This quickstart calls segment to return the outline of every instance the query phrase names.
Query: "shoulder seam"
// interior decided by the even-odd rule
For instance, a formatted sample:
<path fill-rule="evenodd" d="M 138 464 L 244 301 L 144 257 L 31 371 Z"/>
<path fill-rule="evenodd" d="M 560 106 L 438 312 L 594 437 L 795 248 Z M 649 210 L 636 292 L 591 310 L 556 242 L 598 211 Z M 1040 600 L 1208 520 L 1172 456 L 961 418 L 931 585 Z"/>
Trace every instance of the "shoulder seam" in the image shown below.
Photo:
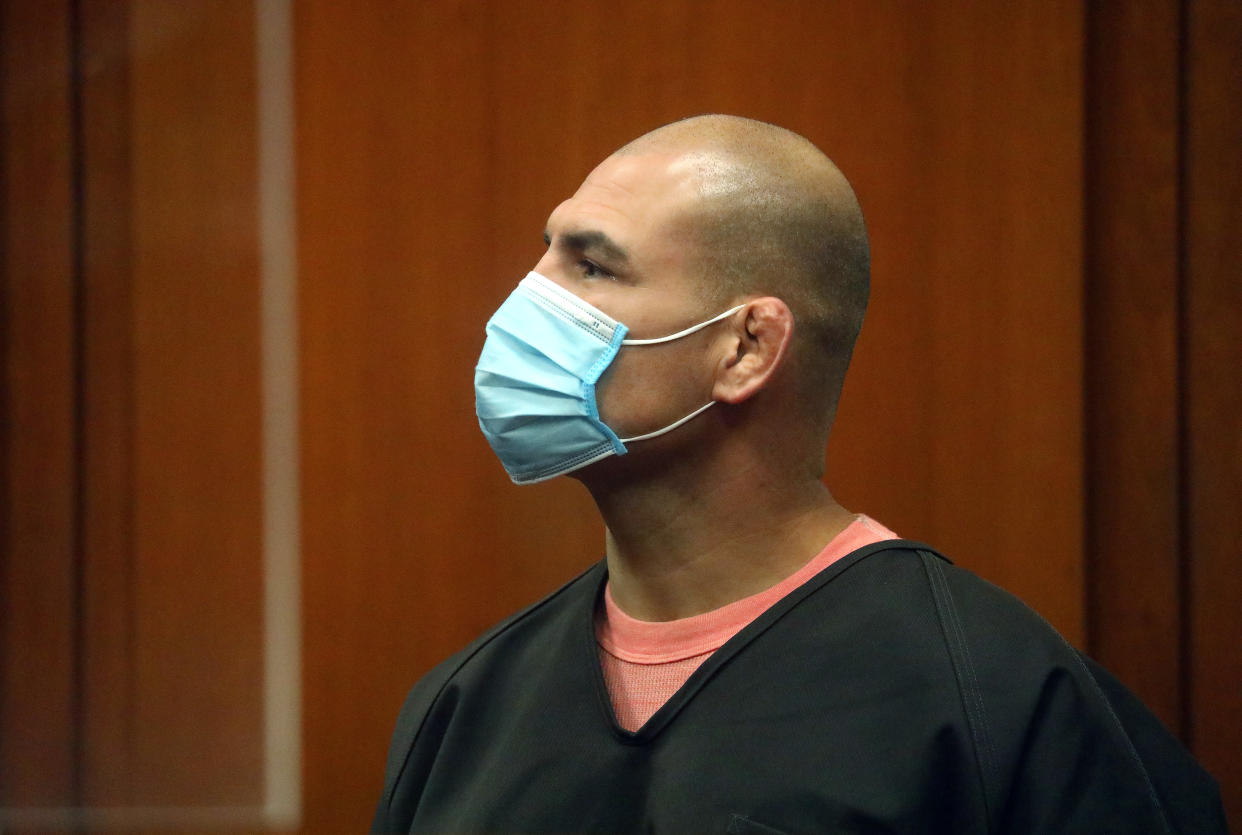
<path fill-rule="evenodd" d="M 967 640 L 942 566 L 933 554 L 920 550 L 919 555 L 927 575 L 941 630 L 952 666 L 963 708 L 971 734 L 988 831 L 992 831 L 994 815 L 988 789 L 996 758 L 988 726 L 985 706 Z"/>

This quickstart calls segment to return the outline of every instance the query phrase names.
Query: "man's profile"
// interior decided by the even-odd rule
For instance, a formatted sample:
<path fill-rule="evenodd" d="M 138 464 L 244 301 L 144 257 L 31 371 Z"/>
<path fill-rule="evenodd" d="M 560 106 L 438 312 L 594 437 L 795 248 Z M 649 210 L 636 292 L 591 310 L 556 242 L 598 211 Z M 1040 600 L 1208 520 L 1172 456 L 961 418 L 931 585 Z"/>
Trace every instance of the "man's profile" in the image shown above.
<path fill-rule="evenodd" d="M 410 693 L 397 722 L 374 832 L 1217 832 L 1225 829 L 1214 782 L 1129 693 L 1016 599 L 954 565 L 927 546 L 901 539 L 880 522 L 840 507 L 822 482 L 825 447 L 868 298 L 869 254 L 862 213 L 847 179 L 815 145 L 788 130 L 738 117 L 704 116 L 667 125 L 630 143 L 601 163 L 545 223 L 545 255 L 490 319 L 475 378 L 479 425 L 514 482 L 522 484 L 570 474 L 589 490 L 607 527 L 605 559 L 548 597 L 500 624 L 428 674 Z"/>

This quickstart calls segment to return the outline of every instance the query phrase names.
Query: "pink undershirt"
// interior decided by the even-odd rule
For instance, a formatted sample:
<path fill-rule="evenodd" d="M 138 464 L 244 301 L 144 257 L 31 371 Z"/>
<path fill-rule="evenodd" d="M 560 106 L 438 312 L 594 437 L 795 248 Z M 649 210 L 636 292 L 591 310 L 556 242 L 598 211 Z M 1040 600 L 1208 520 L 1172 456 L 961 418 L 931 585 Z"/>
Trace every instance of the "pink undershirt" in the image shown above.
<path fill-rule="evenodd" d="M 596 623 L 596 632 L 603 675 L 619 723 L 625 730 L 636 731 L 681 687 L 698 666 L 739 631 L 778 601 L 837 560 L 868 544 L 897 538 L 896 534 L 864 515 L 859 515 L 818 554 L 794 574 L 766 590 L 700 615 L 666 622 L 641 621 L 624 613 L 613 600 L 610 583 L 605 587 L 604 608 Z"/>

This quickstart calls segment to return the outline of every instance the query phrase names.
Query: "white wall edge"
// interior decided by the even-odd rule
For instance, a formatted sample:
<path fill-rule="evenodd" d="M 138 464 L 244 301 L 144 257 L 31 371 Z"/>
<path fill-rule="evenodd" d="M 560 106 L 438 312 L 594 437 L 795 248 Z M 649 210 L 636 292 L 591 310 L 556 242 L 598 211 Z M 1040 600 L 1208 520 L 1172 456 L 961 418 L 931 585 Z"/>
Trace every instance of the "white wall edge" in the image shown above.
<path fill-rule="evenodd" d="M 264 627 L 264 816 L 268 825 L 281 828 L 298 827 L 301 817 L 301 651 L 300 508 L 297 288 L 292 0 L 255 0 L 256 39 L 258 156 L 258 211 L 260 252 L 263 491 Z"/>

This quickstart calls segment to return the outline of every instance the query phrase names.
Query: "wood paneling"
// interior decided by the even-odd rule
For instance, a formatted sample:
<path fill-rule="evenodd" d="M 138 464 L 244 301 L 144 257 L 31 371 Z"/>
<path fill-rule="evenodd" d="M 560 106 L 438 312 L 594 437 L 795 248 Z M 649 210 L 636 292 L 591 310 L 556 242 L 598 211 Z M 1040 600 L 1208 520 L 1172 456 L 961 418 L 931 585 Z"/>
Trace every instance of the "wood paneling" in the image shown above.
<path fill-rule="evenodd" d="M 139 805 L 256 806 L 263 801 L 261 479 L 254 45 L 254 10 L 250 0 L 179 2 L 144 0 L 130 5 L 130 95 L 132 391 L 133 569 L 130 674 L 132 678 L 132 788 Z"/>
<path fill-rule="evenodd" d="M 0 22 L 3 99 L 3 284 L 0 288 L 2 354 L 3 510 L 3 551 L 0 567 L 0 806 L 69 805 L 76 801 L 79 742 L 77 627 L 75 617 L 79 587 L 76 510 L 78 505 L 76 392 L 74 228 L 70 33 L 68 3 L 3 2 Z"/>
<path fill-rule="evenodd" d="M 79 44 L 82 187 L 80 195 L 83 222 L 81 294 L 86 315 L 79 336 L 84 364 L 82 398 L 84 440 L 80 474 L 84 481 L 83 532 L 83 597 L 77 614 L 82 624 L 82 804 L 86 806 L 132 804 L 133 730 L 136 719 L 131 661 L 133 651 L 134 587 L 133 366 L 130 133 L 129 128 L 129 4 L 123 0 L 79 4 Z"/>
<path fill-rule="evenodd" d="M 1136 691 L 1170 728 L 1179 730 L 1182 719 L 1180 406 L 1180 279 L 1179 14 L 1175 3 L 1154 4 L 1093 4 L 1089 6 L 1086 149 L 1087 227 L 1085 333 L 1087 444 L 1087 543 L 1089 647 L 1093 655 Z"/>
<path fill-rule="evenodd" d="M 554 587 L 603 552 L 595 510 L 571 481 L 521 489 L 510 486 L 476 429 L 470 381 L 486 318 L 538 258 L 543 220 L 599 160 L 630 138 L 677 117 L 707 111 L 738 112 L 788 125 L 824 146 L 858 186 L 876 243 L 874 302 L 829 457 L 832 483 L 848 506 L 871 513 L 908 535 L 936 541 L 955 558 L 1016 590 L 1076 639 L 1082 637 L 1081 165 L 1082 19 L 1076 4 L 957 5 L 784 3 L 776 16 L 768 3 L 320 4 L 297 5 L 298 176 L 303 392 L 305 651 L 307 829 L 348 830 L 367 817 L 379 784 L 383 749 L 400 697 L 417 676 L 490 623 Z"/>
<path fill-rule="evenodd" d="M 107 818 L 122 825 L 172 825 L 174 821 L 235 822 L 248 806 L 252 823 L 261 819 L 263 803 L 263 600 L 255 109 L 254 6 L 249 0 L 166 3 L 155 0 L 98 0 L 71 4 L 4 2 L 4 450 L 3 675 L 0 750 L 4 807 L 34 809 L 3 820 L 40 827 L 74 821 L 73 808 L 144 807 L 141 820 L 122 810 Z"/>
<path fill-rule="evenodd" d="M 1242 654 L 1242 548 L 1237 507 L 1242 498 L 1242 435 L 1238 431 L 1242 397 L 1236 380 L 1242 361 L 1242 267 L 1233 244 L 1242 225 L 1242 174 L 1236 154 L 1242 143 L 1242 112 L 1236 68 L 1242 58 L 1242 14 L 1234 3 L 1172 3 L 1089 7 L 1087 170 L 1088 216 L 1087 300 L 1088 542 L 1090 649 L 1182 737 L 1218 780 L 1235 827 L 1242 818 Z"/>
<path fill-rule="evenodd" d="M 1242 81 L 1242 5 L 1226 0 L 1189 3 L 1186 36 L 1185 172 L 1183 212 L 1185 257 L 1184 319 L 1186 556 L 1188 589 L 1189 739 L 1197 755 L 1220 780 L 1233 829 L 1242 829 L 1242 512 L 1242 384 L 1242 257 L 1237 243 L 1242 232 Z"/>

